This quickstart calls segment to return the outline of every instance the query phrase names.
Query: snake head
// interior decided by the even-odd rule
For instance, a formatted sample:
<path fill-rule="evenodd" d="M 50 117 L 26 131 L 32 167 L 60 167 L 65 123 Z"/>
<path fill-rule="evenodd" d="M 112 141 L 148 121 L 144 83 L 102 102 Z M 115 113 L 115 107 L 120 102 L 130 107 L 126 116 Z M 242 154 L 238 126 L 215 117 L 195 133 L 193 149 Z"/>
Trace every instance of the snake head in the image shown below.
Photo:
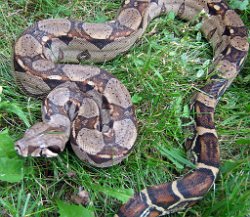
<path fill-rule="evenodd" d="M 50 124 L 40 122 L 36 124 L 30 128 L 26 131 L 23 138 L 19 140 L 15 143 L 15 150 L 17 150 L 18 154 L 24 157 L 30 156 L 37 157 L 43 156 L 48 157 L 56 157 L 59 153 L 63 151 L 67 142 L 69 138 L 69 133 L 66 133 L 62 128 L 49 125 Z"/>

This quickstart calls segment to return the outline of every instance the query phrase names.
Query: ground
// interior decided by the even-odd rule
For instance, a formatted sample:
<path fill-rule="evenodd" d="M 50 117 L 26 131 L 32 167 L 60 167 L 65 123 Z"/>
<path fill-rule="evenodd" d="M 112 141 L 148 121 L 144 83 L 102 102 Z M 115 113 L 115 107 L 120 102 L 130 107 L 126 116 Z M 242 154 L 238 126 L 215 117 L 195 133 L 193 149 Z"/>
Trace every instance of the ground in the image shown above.
<path fill-rule="evenodd" d="M 183 131 L 184 120 L 189 116 L 188 105 L 193 92 L 199 89 L 204 84 L 211 61 L 213 51 L 198 31 L 199 23 L 187 23 L 174 18 L 173 14 L 163 16 L 154 20 L 150 25 L 146 34 L 126 53 L 107 63 L 99 64 L 120 79 L 130 92 L 134 103 L 138 120 L 139 134 L 135 148 L 130 156 L 121 164 L 108 169 L 100 169 L 94 168 L 80 161 L 69 147 L 65 152 L 55 159 L 46 159 L 20 158 L 13 150 L 13 142 L 22 136 L 24 132 L 28 127 L 41 119 L 40 106 L 40 100 L 28 97 L 18 89 L 11 74 L 12 70 L 12 48 L 15 40 L 25 28 L 40 19 L 49 18 L 67 17 L 85 20 L 91 22 L 100 22 L 114 18 L 120 4 L 118 0 L 111 1 L 97 0 L 90 1 L 28 0 L 9 0 L 0 2 L 0 130 L 0 216 L 58 216 L 58 213 L 67 213 L 72 211 L 72 196 L 77 195 L 80 186 L 89 193 L 90 201 L 83 216 L 91 216 L 93 212 L 98 216 L 112 217 L 119 207 L 134 191 L 138 191 L 146 186 L 153 185 L 173 180 L 186 172 L 188 163 L 182 144 L 186 140 Z M 215 116 L 221 151 L 221 169 L 215 185 L 201 202 L 195 206 L 172 216 L 233 217 L 245 217 L 250 215 L 250 186 L 249 182 L 250 160 L 249 150 L 250 138 L 250 90 L 249 86 L 250 78 L 249 74 L 250 58 L 248 58 L 245 66 L 234 82 L 221 99 L 216 111 Z M 236 8 L 249 29 L 250 6 L 246 0 L 241 2 L 236 0 L 229 3 Z M 79 207 L 73 206 L 73 210 L 77 211 Z"/>

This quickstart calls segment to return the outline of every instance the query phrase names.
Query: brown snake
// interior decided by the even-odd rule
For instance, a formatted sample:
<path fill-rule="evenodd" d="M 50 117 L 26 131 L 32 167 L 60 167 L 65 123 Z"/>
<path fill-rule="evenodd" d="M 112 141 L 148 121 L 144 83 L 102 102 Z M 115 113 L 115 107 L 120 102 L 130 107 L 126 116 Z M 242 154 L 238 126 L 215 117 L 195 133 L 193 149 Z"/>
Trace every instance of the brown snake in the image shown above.
<path fill-rule="evenodd" d="M 224 0 L 125 0 L 115 20 L 103 23 L 87 23 L 66 19 L 51 19 L 39 21 L 27 29 L 17 40 L 14 49 L 14 75 L 22 90 L 30 95 L 44 98 L 42 107 L 43 121 L 28 129 L 22 139 L 16 142 L 15 147 L 19 154 L 25 157 L 29 155 L 38 156 L 54 157 L 64 150 L 66 142 L 70 139 L 73 150 L 80 159 L 98 167 L 107 167 L 119 163 L 130 153 L 137 136 L 136 120 L 130 95 L 125 87 L 113 76 L 104 70 L 93 66 L 68 64 L 64 62 L 78 63 L 83 60 L 89 60 L 97 62 L 111 60 L 119 54 L 127 51 L 144 32 L 150 21 L 161 14 L 168 13 L 172 11 L 181 19 L 190 20 L 202 13 L 202 25 L 201 30 L 205 37 L 210 43 L 214 51 L 213 66 L 210 71 L 209 81 L 194 95 L 191 107 L 195 113 L 195 132 L 192 139 L 187 139 L 186 148 L 192 152 L 196 163 L 196 168 L 176 181 L 146 188 L 132 197 L 127 203 L 122 206 L 116 216 L 123 217 L 153 217 L 168 214 L 183 209 L 196 203 L 212 187 L 219 170 L 219 146 L 214 121 L 214 112 L 219 99 L 230 85 L 241 69 L 248 53 L 247 30 L 242 21 L 236 13 L 228 7 Z"/>

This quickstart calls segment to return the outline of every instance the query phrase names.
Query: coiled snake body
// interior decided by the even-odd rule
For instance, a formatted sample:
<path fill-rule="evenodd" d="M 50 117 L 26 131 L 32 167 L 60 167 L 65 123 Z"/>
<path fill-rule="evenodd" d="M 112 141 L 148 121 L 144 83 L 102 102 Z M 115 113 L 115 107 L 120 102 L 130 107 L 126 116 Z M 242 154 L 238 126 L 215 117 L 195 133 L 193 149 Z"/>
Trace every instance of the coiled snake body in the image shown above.
<path fill-rule="evenodd" d="M 202 25 L 201 30 L 214 49 L 213 66 L 209 80 L 193 98 L 191 107 L 195 112 L 195 132 L 193 138 L 186 141 L 186 148 L 193 153 L 197 168 L 175 181 L 146 188 L 134 196 L 124 205 L 120 209 L 116 216 L 123 217 L 152 217 L 168 214 L 190 206 L 203 197 L 213 184 L 219 169 L 219 152 L 218 139 L 214 124 L 214 111 L 220 97 L 229 86 L 240 70 L 246 58 L 249 46 L 247 40 L 247 30 L 238 15 L 228 7 L 224 0 L 125 0 L 116 19 L 105 23 L 87 23 L 65 19 L 51 19 L 39 21 L 27 29 L 17 40 L 14 49 L 14 75 L 22 90 L 30 95 L 44 98 L 42 108 L 43 122 L 36 124 L 25 132 L 24 138 L 16 142 L 15 147 L 19 154 L 23 156 L 42 156 L 53 157 L 64 150 L 66 144 L 69 139 L 77 156 L 81 159 L 99 167 L 106 167 L 119 163 L 128 155 L 137 137 L 136 120 L 130 96 L 125 87 L 113 76 L 104 70 L 93 66 L 69 64 L 65 64 L 65 62 L 77 63 L 82 60 L 89 60 L 97 62 L 111 60 L 119 54 L 128 50 L 133 44 L 144 32 L 149 22 L 161 14 L 173 11 L 181 19 L 190 20 L 202 12 Z"/>

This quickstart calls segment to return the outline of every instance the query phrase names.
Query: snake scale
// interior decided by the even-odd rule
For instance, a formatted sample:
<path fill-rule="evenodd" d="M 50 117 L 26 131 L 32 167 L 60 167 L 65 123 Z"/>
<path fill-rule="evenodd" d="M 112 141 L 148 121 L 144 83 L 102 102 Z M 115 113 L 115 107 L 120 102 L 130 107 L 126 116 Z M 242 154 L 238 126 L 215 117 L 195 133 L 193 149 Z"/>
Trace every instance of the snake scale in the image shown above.
<path fill-rule="evenodd" d="M 172 182 L 149 187 L 136 194 L 125 204 L 119 210 L 117 217 L 152 217 L 169 214 L 191 206 L 203 197 L 213 184 L 218 173 L 220 157 L 218 139 L 215 128 L 214 119 L 215 108 L 221 96 L 230 85 L 241 69 L 248 53 L 247 30 L 237 13 L 230 9 L 224 0 L 124 0 L 116 19 L 103 23 L 88 23 L 67 19 L 50 19 L 38 21 L 26 30 L 17 40 L 14 47 L 14 75 L 18 84 L 24 92 L 30 95 L 43 98 L 42 111 L 42 122 L 36 124 L 25 132 L 24 137 L 15 143 L 15 148 L 21 156 L 39 156 L 54 157 L 64 150 L 66 142 L 70 140 L 73 150 L 80 159 L 98 167 L 107 167 L 121 162 L 131 151 L 137 136 L 137 130 L 135 114 L 129 93 L 120 81 L 103 69 L 92 66 L 74 64 L 87 59 L 96 62 L 107 61 L 128 50 L 145 31 L 150 21 L 157 16 L 172 11 L 181 19 L 190 20 L 202 13 L 202 21 L 201 31 L 212 46 L 214 53 L 213 61 L 208 82 L 194 95 L 191 106 L 195 114 L 195 132 L 192 138 L 188 139 L 185 146 L 193 155 L 196 164 L 196 168 L 180 178 Z"/>

